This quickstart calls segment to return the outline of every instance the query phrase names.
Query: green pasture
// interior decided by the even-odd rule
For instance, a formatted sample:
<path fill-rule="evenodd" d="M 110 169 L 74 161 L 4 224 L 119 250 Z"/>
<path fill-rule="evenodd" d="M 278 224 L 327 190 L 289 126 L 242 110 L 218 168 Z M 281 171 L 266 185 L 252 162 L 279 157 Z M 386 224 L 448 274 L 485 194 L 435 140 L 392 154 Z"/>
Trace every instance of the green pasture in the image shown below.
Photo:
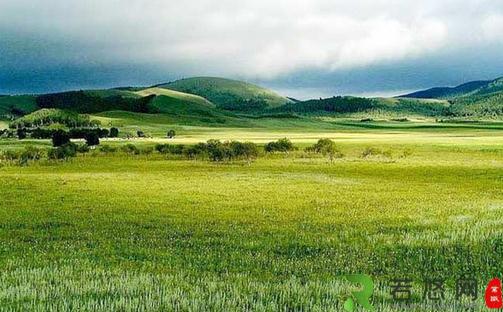
<path fill-rule="evenodd" d="M 479 279 L 479 297 L 475 311 L 482 311 L 484 283 L 503 273 L 503 135 L 499 124 L 477 125 L 450 125 L 440 128 L 401 123 L 391 128 L 372 130 L 345 122 L 321 122 L 316 128 L 308 127 L 310 120 L 287 121 L 303 128 L 293 130 L 283 125 L 272 127 L 269 120 L 257 120 L 263 127 L 210 127 L 177 125 L 179 135 L 173 140 L 158 138 L 104 140 L 102 144 L 120 145 L 126 143 L 146 145 L 162 142 L 189 144 L 212 138 L 246 140 L 262 143 L 279 137 L 289 137 L 301 150 L 288 154 L 263 155 L 250 165 L 244 162 L 216 163 L 166 158 L 159 154 L 132 156 L 91 152 L 66 162 L 40 161 L 23 167 L 4 165 L 0 171 L 0 308 L 9 311 L 85 310 L 90 311 L 342 311 L 342 304 L 354 287 L 341 277 L 349 273 L 367 273 L 375 279 L 376 290 L 372 300 L 377 311 L 436 311 L 422 297 L 422 280 L 426 278 L 445 278 L 447 294 L 441 311 L 461 311 L 463 302 L 454 299 L 454 282 L 463 274 Z M 393 305 L 387 283 L 397 277 L 414 279 L 413 309 Z M 301 149 L 321 137 L 332 137 L 345 156 L 331 163 L 325 157 L 306 154 Z M 0 150 L 31 145 L 50 147 L 49 141 L 0 140 Z M 365 158 L 359 157 L 366 147 L 374 147 L 390 153 Z M 162 124 L 152 123 L 151 133 L 164 133 Z M 109 113 L 101 116 L 116 122 L 119 116 Z M 152 122 L 134 119 L 143 129 Z"/>

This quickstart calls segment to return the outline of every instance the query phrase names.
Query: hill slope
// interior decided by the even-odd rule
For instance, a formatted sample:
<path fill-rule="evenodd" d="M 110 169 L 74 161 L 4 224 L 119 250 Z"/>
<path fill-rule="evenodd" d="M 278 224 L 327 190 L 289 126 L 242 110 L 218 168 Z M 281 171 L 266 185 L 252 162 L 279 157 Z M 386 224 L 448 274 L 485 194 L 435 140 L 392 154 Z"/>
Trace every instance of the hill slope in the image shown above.
<path fill-rule="evenodd" d="M 2 117 L 6 118 L 19 116 L 27 114 L 36 111 L 37 107 L 35 99 L 37 97 L 30 95 L 19 95 L 15 96 L 0 96 L 0 118 Z"/>
<path fill-rule="evenodd" d="M 276 107 L 290 102 L 288 99 L 279 95 L 273 91 L 245 82 L 221 78 L 207 77 L 197 77 L 178 80 L 165 84 L 157 85 L 156 87 L 197 95 L 205 98 L 215 104 L 220 108 L 231 110 L 242 111 L 259 110 L 267 108 Z"/>
<path fill-rule="evenodd" d="M 339 97 L 311 100 L 287 104 L 283 106 L 271 109 L 270 112 L 296 113 L 312 115 L 326 114 L 345 115 L 358 113 L 375 114 L 382 114 L 402 116 L 440 116 L 449 105 L 447 101 L 437 100 L 414 99 L 396 98 L 371 98 L 349 97 Z"/>
<path fill-rule="evenodd" d="M 448 99 L 469 96 L 476 95 L 480 95 L 492 93 L 497 92 L 503 92 L 503 78 L 498 78 L 498 79 L 483 81 L 474 81 L 462 84 L 458 86 L 454 87 L 437 87 L 425 90 L 419 91 L 404 95 L 399 96 L 405 98 L 427 98 Z"/>
<path fill-rule="evenodd" d="M 195 95 L 181 92 L 163 88 L 153 87 L 155 88 L 150 88 L 141 90 L 134 93 L 143 97 L 153 95 L 159 96 L 163 96 L 178 100 L 189 104 L 192 103 L 209 107 L 215 107 L 215 105 L 206 99 L 202 97 Z"/>

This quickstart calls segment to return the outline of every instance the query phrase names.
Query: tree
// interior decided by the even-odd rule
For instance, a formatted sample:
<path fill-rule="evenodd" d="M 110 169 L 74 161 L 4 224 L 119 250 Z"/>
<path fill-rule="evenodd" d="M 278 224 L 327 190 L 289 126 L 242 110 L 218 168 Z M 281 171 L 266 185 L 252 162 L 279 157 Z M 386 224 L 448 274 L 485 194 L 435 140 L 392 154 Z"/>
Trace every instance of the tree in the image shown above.
<path fill-rule="evenodd" d="M 70 143 L 70 137 L 66 131 L 62 130 L 58 130 L 52 133 L 52 143 L 54 147 L 58 147 L 68 143 Z"/>
<path fill-rule="evenodd" d="M 21 128 L 17 129 L 17 135 L 19 140 L 22 140 L 26 138 L 27 137 L 26 133 L 26 129 L 24 128 Z"/>
<path fill-rule="evenodd" d="M 317 143 L 312 146 L 307 148 L 306 150 L 310 152 L 319 153 L 325 156 L 329 155 L 328 156 L 331 162 L 336 158 L 340 158 L 344 155 L 336 148 L 336 143 L 331 140 L 327 138 L 323 138 L 325 139 L 319 139 Z"/>
<path fill-rule="evenodd" d="M 246 160 L 248 164 L 250 164 L 252 160 L 256 158 L 258 156 L 259 152 L 258 146 L 254 143 L 250 142 L 244 142 L 244 143 L 236 141 L 233 141 L 229 143 L 229 144 L 232 151 L 232 156 L 235 158 L 239 158 L 244 159 Z"/>
<path fill-rule="evenodd" d="M 171 139 L 175 137 L 176 134 L 174 130 L 172 129 L 167 132 L 167 137 Z"/>
<path fill-rule="evenodd" d="M 89 146 L 95 146 L 100 144 L 99 136 L 96 132 L 92 131 L 91 131 L 86 134 L 84 139 L 86 140 L 86 144 Z"/>
<path fill-rule="evenodd" d="M 291 141 L 286 138 L 282 138 L 284 139 L 280 139 L 277 141 L 267 143 L 264 147 L 264 150 L 269 153 L 276 152 L 286 152 L 294 150 L 295 148 Z"/>
<path fill-rule="evenodd" d="M 73 143 L 70 142 L 49 150 L 48 153 L 48 158 L 51 159 L 67 159 L 71 157 L 75 157 L 77 153 L 77 145 Z"/>
<path fill-rule="evenodd" d="M 112 138 L 115 138 L 119 136 L 119 129 L 115 127 L 111 127 L 113 128 L 110 128 L 110 135 L 108 135 Z"/>

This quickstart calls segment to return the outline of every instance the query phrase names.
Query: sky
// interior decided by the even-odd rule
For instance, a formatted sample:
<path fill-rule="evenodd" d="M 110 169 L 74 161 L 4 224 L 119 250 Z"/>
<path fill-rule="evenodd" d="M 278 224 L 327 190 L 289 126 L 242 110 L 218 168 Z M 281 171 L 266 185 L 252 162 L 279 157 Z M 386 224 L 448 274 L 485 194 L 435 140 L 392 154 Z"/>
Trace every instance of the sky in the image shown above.
<path fill-rule="evenodd" d="M 303 99 L 343 94 L 364 95 L 393 95 L 438 85 L 455 85 L 472 80 L 494 79 L 503 75 L 503 0 L 270 0 L 71 0 L 0 0 L 0 94 L 37 93 L 77 89 L 154 84 L 192 76 L 218 76 L 239 79 L 270 87 L 286 95 Z"/>

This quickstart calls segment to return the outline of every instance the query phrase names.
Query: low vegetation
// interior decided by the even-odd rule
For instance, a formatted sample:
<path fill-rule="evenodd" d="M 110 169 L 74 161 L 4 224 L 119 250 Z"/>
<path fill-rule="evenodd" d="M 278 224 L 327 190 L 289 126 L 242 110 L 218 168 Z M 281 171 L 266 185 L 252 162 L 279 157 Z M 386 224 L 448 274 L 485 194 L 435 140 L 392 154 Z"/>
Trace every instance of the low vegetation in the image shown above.
<path fill-rule="evenodd" d="M 343 311 L 342 304 L 355 286 L 346 282 L 342 276 L 348 273 L 367 273 L 376 281 L 372 301 L 377 311 L 394 312 L 412 310 L 395 305 L 390 295 L 390 281 L 395 278 L 412 278 L 412 302 L 420 312 L 436 310 L 423 297 L 423 278 L 446 279 L 442 311 L 453 312 L 464 310 L 463 303 L 455 298 L 456 280 L 463 275 L 476 278 L 480 287 L 479 296 L 472 311 L 484 311 L 483 288 L 489 280 L 501 273 L 503 240 L 502 219 L 503 200 L 501 175 L 503 148 L 501 130 L 454 130 L 448 131 L 424 130 L 420 133 L 402 130 L 394 134 L 371 132 L 336 133 L 335 144 L 346 156 L 330 166 L 319 154 L 329 141 L 313 141 L 310 132 L 301 132 L 304 142 L 292 132 L 292 141 L 300 150 L 278 155 L 261 152 L 250 167 L 241 161 L 231 161 L 223 164 L 204 160 L 187 160 L 176 144 L 160 145 L 150 154 L 153 144 L 144 139 L 133 142 L 111 140 L 69 161 L 63 160 L 73 153 L 70 145 L 52 153 L 54 159 L 47 160 L 48 142 L 0 140 L 1 155 L 21 154 L 26 146 L 36 144 L 40 150 L 27 151 L 28 166 L 1 166 L 0 171 L 0 298 L 2 309 L 27 311 L 76 310 L 109 311 L 155 311 L 176 309 L 191 311 L 281 310 L 296 311 Z M 373 151 L 361 157 L 367 147 L 392 152 L 396 162 L 379 161 L 381 156 Z M 270 131 L 264 142 L 272 141 L 284 133 Z M 414 157 L 395 158 L 410 149 Z M 305 147 L 312 147 L 312 152 L 304 152 Z"/>
<path fill-rule="evenodd" d="M 56 109 L 41 109 L 17 119 L 9 124 L 9 128 L 41 128 L 50 126 L 56 124 L 62 125 L 69 128 L 86 127 L 95 127 L 100 125 L 96 120 L 91 120 L 90 116 L 76 113 L 71 111 Z"/>

